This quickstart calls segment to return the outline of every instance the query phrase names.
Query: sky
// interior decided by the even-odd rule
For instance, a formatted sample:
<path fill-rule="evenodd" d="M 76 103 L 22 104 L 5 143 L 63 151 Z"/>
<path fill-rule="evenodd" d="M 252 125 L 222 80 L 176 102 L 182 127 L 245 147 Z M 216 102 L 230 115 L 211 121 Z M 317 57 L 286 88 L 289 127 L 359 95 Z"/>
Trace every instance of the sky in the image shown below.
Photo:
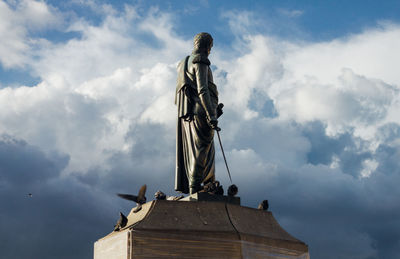
<path fill-rule="evenodd" d="M 158 189 L 174 196 L 175 132 L 177 111 L 174 102 L 177 63 L 191 52 L 193 35 L 206 30 L 215 38 L 210 60 L 220 99 L 226 105 L 219 121 L 221 136 L 234 183 L 238 185 L 242 205 L 255 208 L 261 200 L 268 199 L 272 213 L 285 230 L 309 245 L 311 259 L 395 259 L 400 251 L 400 93 L 400 28 L 400 1 L 193 1 L 116 1 L 80 0 L 62 1 L 2 0 L 0 8 L 0 258 L 92 258 L 94 241 L 110 233 L 121 212 L 128 214 L 133 204 L 118 198 L 115 193 L 136 193 L 142 184 L 147 184 L 149 201 Z M 216 175 L 226 189 L 230 185 L 219 147 L 216 145 Z"/>

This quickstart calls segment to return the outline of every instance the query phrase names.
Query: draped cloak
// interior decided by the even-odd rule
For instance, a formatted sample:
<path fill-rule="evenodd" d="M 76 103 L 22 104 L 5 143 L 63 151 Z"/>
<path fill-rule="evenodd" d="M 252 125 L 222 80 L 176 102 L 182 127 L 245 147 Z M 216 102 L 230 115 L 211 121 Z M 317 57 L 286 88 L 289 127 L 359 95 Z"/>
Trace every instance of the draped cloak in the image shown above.
<path fill-rule="evenodd" d="M 213 80 L 208 58 L 203 55 L 197 54 L 192 54 L 181 61 L 178 66 L 178 74 L 175 100 L 178 110 L 178 115 L 176 137 L 176 159 L 175 182 L 175 190 L 184 193 L 189 193 L 189 187 L 196 187 L 203 183 L 210 181 L 214 181 L 215 175 L 215 153 L 213 137 L 214 137 L 214 130 L 210 128 L 207 122 L 207 116 L 211 113 L 216 115 L 216 108 L 218 104 L 218 92 Z M 199 94 L 208 99 L 206 103 L 201 102 Z"/>

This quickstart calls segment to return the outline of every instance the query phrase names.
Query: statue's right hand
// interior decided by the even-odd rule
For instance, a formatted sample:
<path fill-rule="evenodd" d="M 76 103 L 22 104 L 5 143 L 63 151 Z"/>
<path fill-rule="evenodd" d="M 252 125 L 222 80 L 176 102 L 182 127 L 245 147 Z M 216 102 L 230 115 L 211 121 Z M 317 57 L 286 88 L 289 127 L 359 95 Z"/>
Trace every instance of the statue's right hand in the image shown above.
<path fill-rule="evenodd" d="M 211 117 L 208 121 L 209 126 L 213 129 L 217 129 L 218 128 L 219 130 L 218 125 L 218 121 L 214 116 L 212 119 Z"/>

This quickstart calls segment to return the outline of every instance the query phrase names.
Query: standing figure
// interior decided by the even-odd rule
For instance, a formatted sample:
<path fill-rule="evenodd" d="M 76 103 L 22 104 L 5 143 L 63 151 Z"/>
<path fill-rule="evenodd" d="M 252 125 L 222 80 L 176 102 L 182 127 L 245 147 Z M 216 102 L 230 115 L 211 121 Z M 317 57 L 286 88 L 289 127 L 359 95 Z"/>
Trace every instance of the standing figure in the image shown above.
<path fill-rule="evenodd" d="M 182 60 L 178 66 L 178 73 L 175 103 L 178 108 L 177 134 L 176 145 L 176 167 L 175 190 L 180 192 L 193 194 L 201 190 L 201 184 L 205 184 L 215 181 L 215 165 L 214 130 L 219 130 L 217 117 L 222 114 L 222 105 L 218 105 L 218 93 L 216 85 L 213 82 L 213 78 L 208 57 L 213 45 L 213 39 L 210 34 L 202 32 L 196 35 L 194 39 L 194 49 L 191 55 Z"/>

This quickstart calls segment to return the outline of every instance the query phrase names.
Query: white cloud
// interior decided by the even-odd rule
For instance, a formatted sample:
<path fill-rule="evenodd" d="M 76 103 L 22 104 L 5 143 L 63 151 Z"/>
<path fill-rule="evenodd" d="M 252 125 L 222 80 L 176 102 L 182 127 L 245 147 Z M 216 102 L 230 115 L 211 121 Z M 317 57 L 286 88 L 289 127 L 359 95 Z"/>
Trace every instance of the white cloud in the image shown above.
<path fill-rule="evenodd" d="M 30 32 L 38 31 L 49 28 L 53 28 L 60 25 L 63 19 L 62 15 L 53 8 L 41 1 L 25 0 L 21 1 L 17 1 L 13 4 L 7 4 L 7 2 L 1 1 L 0 4 L 0 34 L 2 39 L 0 42 L 0 62 L 5 68 L 22 67 L 30 63 L 35 55 L 31 51 L 42 44 L 45 40 L 38 38 L 33 38 L 29 37 Z"/>
<path fill-rule="evenodd" d="M 14 112 L 3 112 L 4 122 L 3 131 L 23 138 L 48 150 L 58 149 L 71 155 L 70 170 L 84 171 L 93 166 L 104 163 L 111 151 L 128 150 L 132 143 L 126 143 L 125 135 L 134 124 L 157 123 L 173 130 L 175 117 L 173 102 L 176 62 L 190 51 L 190 42 L 176 36 L 171 25 L 171 16 L 153 8 L 146 16 L 132 15 L 131 7 L 118 14 L 110 12 L 99 26 L 90 25 L 83 20 L 75 21 L 69 29 L 81 31 L 82 36 L 63 43 L 51 44 L 38 52 L 39 60 L 29 64 L 43 80 L 41 84 L 32 88 L 5 89 L 0 93 L 4 99 L 13 100 Z M 366 63 L 346 56 L 342 53 L 360 41 L 366 46 L 364 51 L 369 52 L 379 39 L 386 39 L 383 35 L 395 35 L 398 29 L 389 25 L 386 30 L 367 32 L 345 39 L 326 43 L 294 45 L 261 35 L 241 35 L 236 43 L 245 47 L 229 60 L 220 60 L 222 49 L 216 49 L 216 81 L 220 83 L 221 100 L 227 107 L 226 116 L 236 116 L 234 120 L 222 121 L 231 132 L 228 136 L 232 141 L 245 121 L 251 121 L 255 127 L 264 127 L 276 120 L 284 125 L 292 120 L 301 123 L 321 120 L 327 127 L 327 133 L 333 135 L 349 132 L 372 143 L 368 150 L 364 145 L 360 151 L 370 151 L 379 146 L 379 141 L 374 138 L 378 125 L 397 120 L 388 119 L 388 115 L 399 97 L 397 84 L 388 84 L 391 74 L 383 74 L 376 79 L 369 74 L 369 70 L 353 65 Z M 254 93 L 271 98 L 279 116 L 266 123 L 260 121 L 264 116 L 261 110 L 252 107 Z M 296 150 L 301 152 L 287 160 L 287 166 L 302 163 L 309 147 L 306 140 Z M 135 36 L 145 32 L 152 36 L 157 47 L 150 46 Z M 286 149 L 282 148 L 280 153 L 269 152 L 276 162 L 281 159 Z M 331 69 L 332 62 L 327 62 L 334 55 L 337 69 Z M 286 148 L 294 148 L 295 142 L 286 142 Z M 320 55 L 321 49 L 325 49 L 324 53 L 330 53 L 328 57 Z M 271 132 L 275 139 L 283 139 L 275 132 Z M 30 130 L 21 130 L 20 125 L 24 125 Z M 84 126 L 90 120 L 91 126 Z M 41 109 L 49 111 L 38 113 Z M 29 97 L 29 102 L 22 101 Z M 285 132 L 292 135 L 294 131 Z"/>
<path fill-rule="evenodd" d="M 393 43 L 399 44 L 400 38 L 400 30 L 398 25 L 387 24 L 379 28 L 367 30 L 360 34 L 327 42 L 298 44 L 287 42 L 261 35 L 242 35 L 238 44 L 247 47 L 246 52 L 230 60 L 217 64 L 227 72 L 226 78 L 219 80 L 230 88 L 222 88 L 222 96 L 228 96 L 226 103 L 234 105 L 240 115 L 248 119 L 262 115 L 259 110 L 251 108 L 251 95 L 254 90 L 258 93 L 262 93 L 271 98 L 279 115 L 279 119 L 304 123 L 315 121 L 322 121 L 327 127 L 327 134 L 334 135 L 350 132 L 359 137 L 372 142 L 376 140 L 376 131 L 379 126 L 389 122 L 400 123 L 399 116 L 396 111 L 399 105 L 399 86 L 400 80 L 394 68 L 399 66 L 400 53 Z M 377 147 L 380 143 L 373 143 L 370 148 Z"/>
<path fill-rule="evenodd" d="M 63 43 L 46 43 L 46 47 L 34 52 L 38 58 L 35 62 L 25 58 L 33 55 L 28 44 L 25 54 L 20 57 L 44 81 L 35 87 L 5 88 L 0 91 L 3 108 L 1 114 L 1 131 L 20 137 L 47 150 L 56 149 L 71 155 L 69 170 L 85 171 L 104 162 L 113 152 L 129 150 L 135 141 L 126 141 L 126 134 L 134 125 L 156 123 L 173 131 L 175 123 L 173 100 L 176 62 L 190 52 L 191 42 L 177 36 L 173 29 L 170 15 L 153 8 L 145 15 L 139 15 L 133 7 L 126 6 L 125 10 L 119 12 L 109 7 L 104 19 L 98 26 L 91 25 L 82 19 L 74 21 L 69 27 L 69 31 L 79 31 L 82 36 Z M 360 34 L 328 42 L 295 44 L 262 35 L 245 34 L 245 30 L 234 31 L 238 36 L 233 48 L 242 50 L 235 55 L 229 55 L 230 60 L 221 60 L 224 50 L 215 49 L 216 80 L 219 84 L 221 99 L 226 105 L 226 113 L 221 121 L 230 131 L 226 136 L 232 143 L 241 131 L 243 124 L 252 123 L 248 128 L 261 128 L 260 132 L 270 135 L 271 146 L 281 145 L 278 152 L 264 150 L 274 163 L 284 159 L 287 166 L 294 167 L 304 162 L 311 145 L 295 131 L 299 129 L 287 127 L 291 122 L 304 123 L 320 121 L 326 125 L 327 134 L 333 136 L 347 132 L 370 142 L 370 146 L 359 146 L 359 152 L 372 151 L 382 142 L 374 136 L 378 128 L 388 122 L 400 123 L 396 111 L 399 102 L 398 79 L 390 68 L 397 66 L 397 49 L 389 47 L 400 38 L 399 28 L 394 25 L 387 25 L 379 29 L 368 30 Z M 44 28 L 55 16 L 58 11 L 41 2 L 21 1 L 14 9 L 2 2 L 2 10 L 6 13 L 24 12 L 26 19 L 38 28 Z M 231 25 L 240 28 L 248 27 L 252 19 L 251 13 L 237 13 L 241 19 L 232 20 L 233 13 L 227 13 Z M 265 120 L 262 99 L 271 97 L 272 106 L 277 110 L 278 117 Z M 19 25 L 23 32 L 16 41 L 25 42 L 22 38 L 28 38 L 28 27 Z M 142 32 L 151 36 L 151 44 L 140 39 Z M 255 94 L 260 96 L 258 108 L 252 107 Z M 40 22 L 35 20 L 37 13 L 47 18 Z M 388 46 L 385 51 L 375 48 L 376 44 Z M 370 69 L 372 56 L 376 69 Z M 393 52 L 391 56 L 386 55 L 389 48 Z"/>
<path fill-rule="evenodd" d="M 372 173 L 376 170 L 379 164 L 376 160 L 366 159 L 368 160 L 363 161 L 363 165 L 364 167 L 361 172 L 360 175 L 362 177 L 370 177 Z"/>
<path fill-rule="evenodd" d="M 393 24 L 383 24 L 378 28 L 368 29 L 361 33 L 326 42 L 314 43 L 306 43 L 298 45 L 292 45 L 292 49 L 288 53 L 288 57 L 284 63 L 286 69 L 292 73 L 294 77 L 301 80 L 308 76 L 315 77 L 323 84 L 335 82 L 340 72 L 343 68 L 351 68 L 355 73 L 372 78 L 378 78 L 389 84 L 399 85 L 400 81 L 395 67 L 397 66 L 400 54 L 396 47 L 400 42 L 400 26 Z"/>
<path fill-rule="evenodd" d="M 132 16 L 132 8 L 127 8 L 121 13 L 109 13 L 102 24 L 98 26 L 89 25 L 83 20 L 76 21 L 69 28 L 82 32 L 82 37 L 72 39 L 64 43 L 47 44 L 46 48 L 40 49 L 34 54 L 39 58 L 34 62 L 27 60 L 29 65 L 43 81 L 39 85 L 32 87 L 7 88 L 0 90 L 2 123 L 1 131 L 24 139 L 49 151 L 56 149 L 70 155 L 71 159 L 67 171 L 77 171 L 86 172 L 89 168 L 99 166 L 107 168 L 106 160 L 115 152 L 129 150 L 134 141 L 126 141 L 126 136 L 133 125 L 150 122 L 164 125 L 172 130 L 175 124 L 175 111 L 173 103 L 175 85 L 176 63 L 190 48 L 189 42 L 175 37 L 170 25 L 169 16 L 153 10 L 144 18 Z M 144 32 L 154 36 L 162 45 L 156 49 L 135 38 L 136 35 Z"/>
<path fill-rule="evenodd" d="M 18 20 L 27 27 L 32 30 L 40 30 L 54 27 L 60 24 L 62 16 L 56 9 L 42 1 L 28 0 L 23 0 L 18 2 L 14 15 L 16 15 Z"/>

